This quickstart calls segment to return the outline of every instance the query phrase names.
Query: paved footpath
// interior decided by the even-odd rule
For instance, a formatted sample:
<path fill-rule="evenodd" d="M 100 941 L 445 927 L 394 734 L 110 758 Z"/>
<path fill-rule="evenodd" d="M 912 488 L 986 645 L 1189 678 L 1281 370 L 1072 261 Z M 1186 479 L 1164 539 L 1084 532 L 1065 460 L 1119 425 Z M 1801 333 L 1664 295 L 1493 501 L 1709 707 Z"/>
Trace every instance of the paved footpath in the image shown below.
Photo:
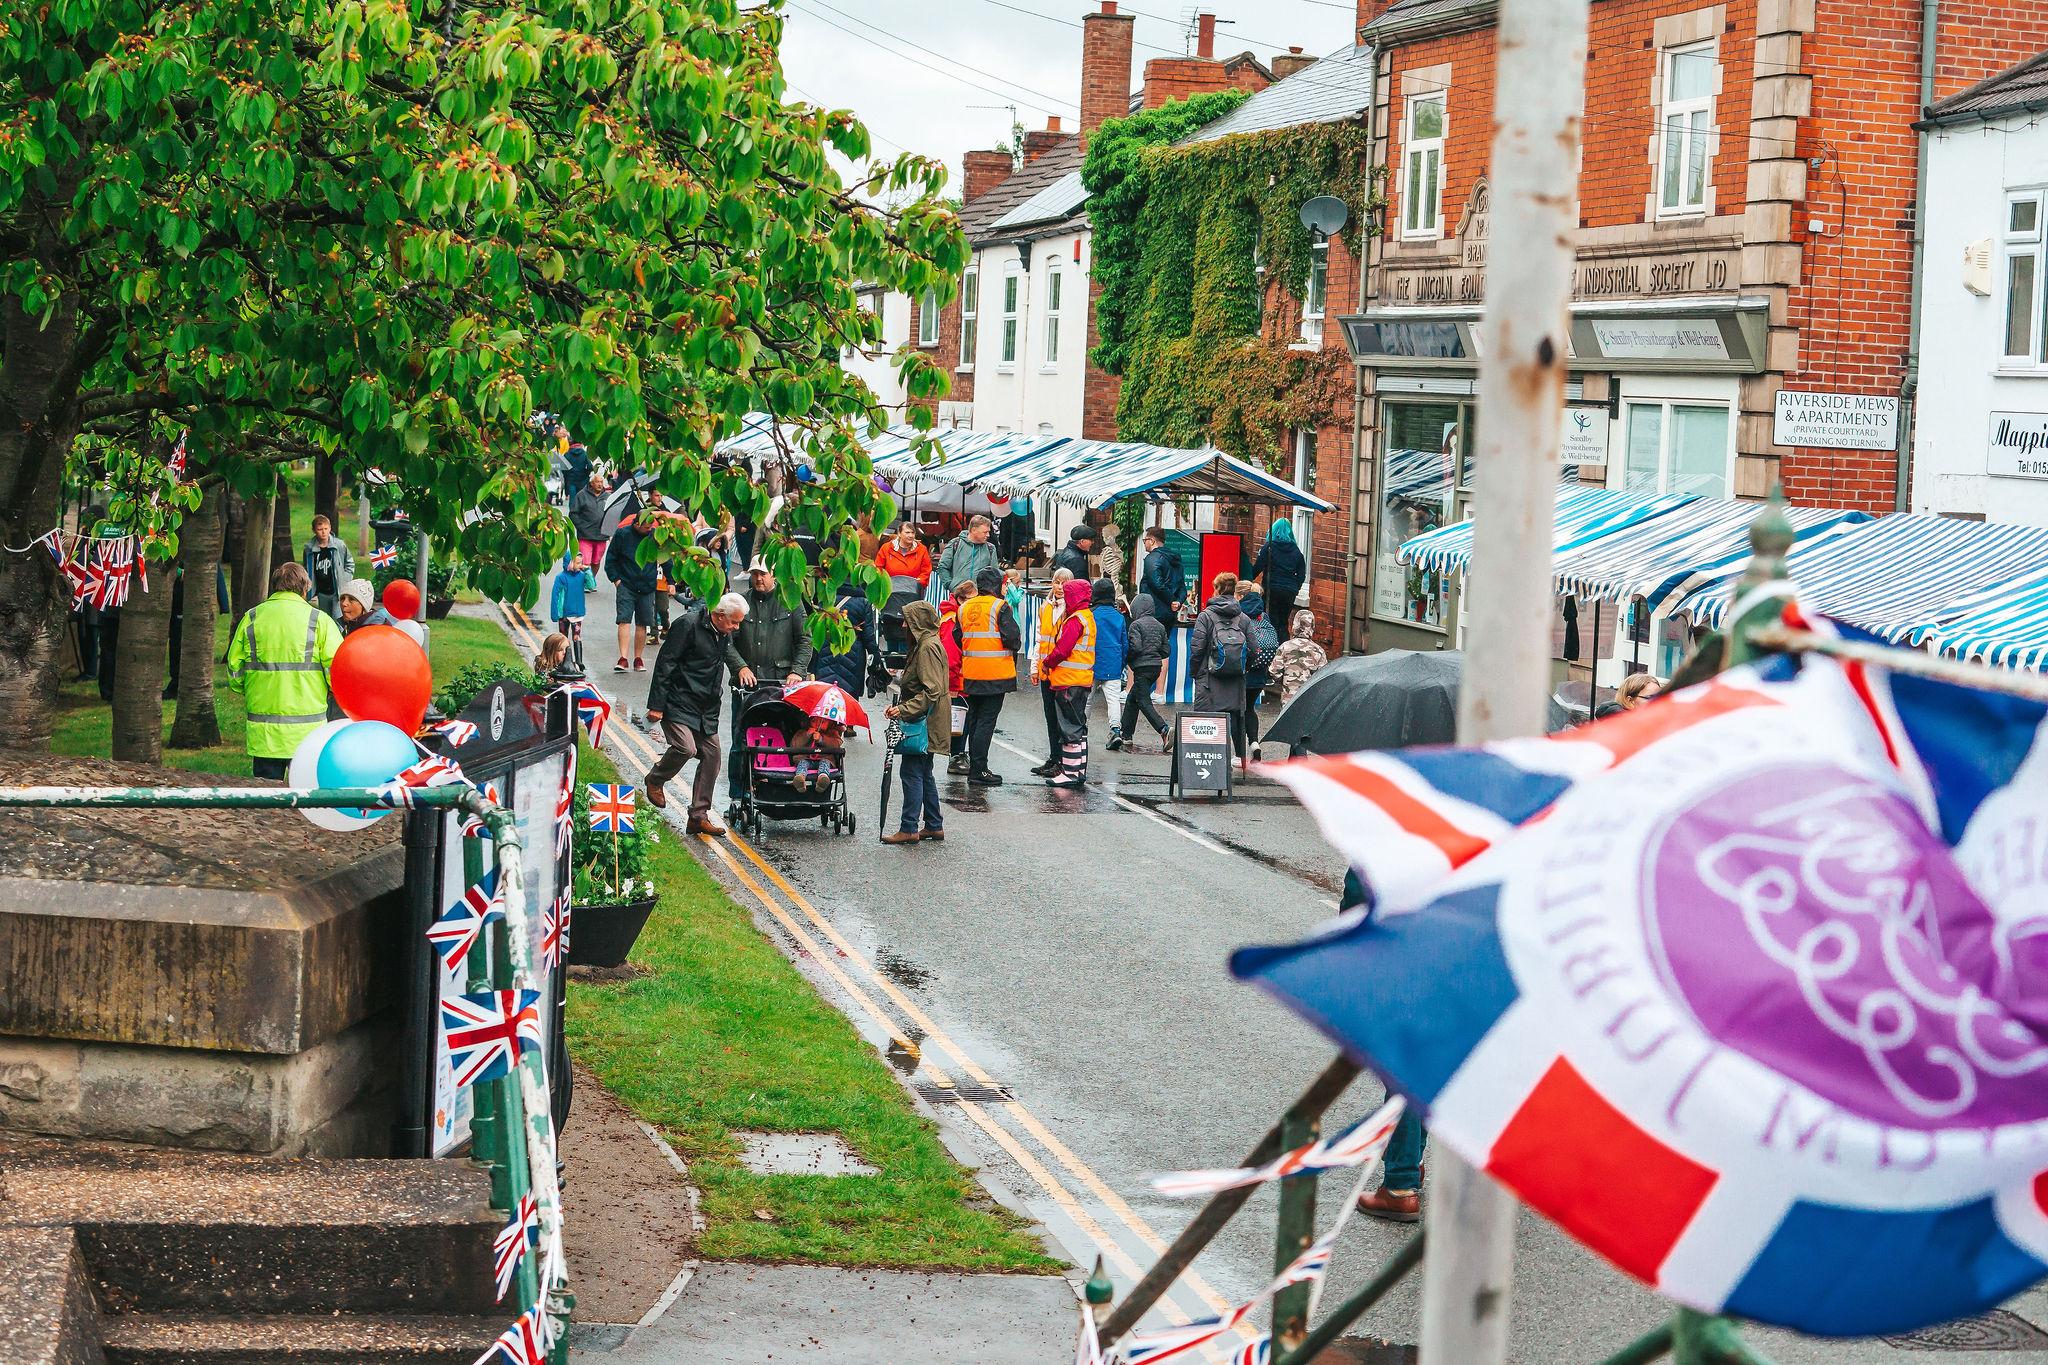
<path fill-rule="evenodd" d="M 1163 757 L 1107 754 L 1096 717 L 1090 786 L 1079 792 L 1050 791 L 1025 771 L 1046 752 L 1037 696 L 1017 694 L 1005 708 L 992 766 L 1008 780 L 993 790 L 945 781 L 946 842 L 891 849 L 875 842 L 883 749 L 856 739 L 848 758 L 858 835 L 837 838 L 813 825 L 771 825 L 759 848 L 737 839 L 695 841 L 698 853 L 763 926 L 931 1104 L 952 1144 L 997 1193 L 1041 1221 L 1064 1256 L 1083 1268 L 1102 1254 L 1122 1293 L 1198 1207 L 1153 1196 L 1145 1178 L 1156 1171 L 1235 1164 L 1333 1053 L 1326 1041 L 1226 971 L 1229 951 L 1247 943 L 1292 941 L 1332 912 L 1342 870 L 1299 807 L 1276 785 L 1257 780 L 1230 802 L 1166 802 Z M 1513 1358 L 1542 1365 L 1596 1361 L 1665 1318 L 1667 1305 L 1525 1212 L 1519 1227 Z M 1240 1302 L 1263 1286 L 1273 1265 L 1274 1196 L 1266 1191 L 1238 1215 L 1161 1310 L 1180 1321 Z M 1752 1342 L 1780 1362 L 1983 1361 L 1983 1349 L 1820 1341 L 1752 1329 Z M 1323 1301 L 1332 1304 L 1359 1287 L 1408 1231 L 1359 1217 L 1340 1244 Z M 2036 1344 L 1988 1358 L 2048 1363 L 2048 1291 L 2016 1299 L 2011 1320 L 1985 1326 Z M 1418 1297 L 1412 1277 L 1355 1330 L 1384 1342 L 1416 1341 Z M 619 702 L 617 720 L 644 709 L 646 674 L 612 675 L 609 649 L 592 649 L 594 681 Z M 621 723 L 615 743 L 624 773 L 643 773 L 657 746 L 644 727 Z M 1363 1079 L 1331 1114 L 1339 1125 L 1369 1111 L 1380 1092 Z M 1337 1183 L 1325 1181 L 1320 1226 L 1328 1226 Z M 592 596 L 592 622 L 610 619 L 609 595 Z"/>

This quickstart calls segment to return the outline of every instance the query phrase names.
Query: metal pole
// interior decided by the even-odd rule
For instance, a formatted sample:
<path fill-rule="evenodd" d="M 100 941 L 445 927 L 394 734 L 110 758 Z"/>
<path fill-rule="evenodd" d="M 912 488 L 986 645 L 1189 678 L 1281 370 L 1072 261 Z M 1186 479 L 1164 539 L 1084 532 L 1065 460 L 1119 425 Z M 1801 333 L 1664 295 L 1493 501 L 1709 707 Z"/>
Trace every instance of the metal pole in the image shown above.
<path fill-rule="evenodd" d="M 1490 162 L 1496 249 L 1489 261 L 1478 390 L 1479 423 L 1474 548 L 1467 597 L 1468 683 L 1461 696 L 1458 739 L 1466 744 L 1542 734 L 1548 673 L 1551 548 L 1561 440 L 1589 0 L 1502 0 L 1498 27 L 1494 140 Z M 1440 1150 L 1434 1160 L 1420 1334 L 1422 1365 L 1497 1365 L 1506 1358 L 1516 1207 L 1513 1197 L 1451 1153 Z"/>
<path fill-rule="evenodd" d="M 1366 1285 L 1334 1310 L 1296 1347 L 1277 1357 L 1274 1365 L 1311 1365 L 1354 1323 L 1373 1307 L 1423 1260 L 1426 1235 L 1419 1231 L 1404 1242 Z"/>

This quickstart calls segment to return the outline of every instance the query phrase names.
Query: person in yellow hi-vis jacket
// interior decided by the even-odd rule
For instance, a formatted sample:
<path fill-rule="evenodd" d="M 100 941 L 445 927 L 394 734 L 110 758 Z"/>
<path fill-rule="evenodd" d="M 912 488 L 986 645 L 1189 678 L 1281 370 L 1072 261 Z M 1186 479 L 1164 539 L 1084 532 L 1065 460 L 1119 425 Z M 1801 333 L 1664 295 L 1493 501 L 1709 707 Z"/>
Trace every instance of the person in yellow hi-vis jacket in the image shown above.
<path fill-rule="evenodd" d="M 328 670 L 343 638 L 333 619 L 310 603 L 311 578 L 300 563 L 278 565 L 270 577 L 270 596 L 246 613 L 233 632 L 227 655 L 228 686 L 244 694 L 247 712 L 245 745 L 256 777 L 284 779 L 293 753 L 306 736 L 326 722 L 329 697 Z"/>

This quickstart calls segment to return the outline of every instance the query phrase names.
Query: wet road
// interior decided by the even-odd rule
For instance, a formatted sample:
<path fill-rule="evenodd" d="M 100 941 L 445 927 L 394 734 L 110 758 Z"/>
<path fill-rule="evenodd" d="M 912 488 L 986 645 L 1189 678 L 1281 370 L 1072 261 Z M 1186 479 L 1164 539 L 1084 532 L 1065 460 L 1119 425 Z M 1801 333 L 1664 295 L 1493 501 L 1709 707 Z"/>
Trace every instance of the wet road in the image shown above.
<path fill-rule="evenodd" d="M 1081 792 L 1050 791 L 1026 773 L 1046 750 L 1037 697 L 1018 694 L 1005 709 L 993 765 L 1008 784 L 988 790 L 945 779 L 946 842 L 891 849 L 874 842 L 882 747 L 855 740 L 848 757 L 858 835 L 838 838 L 814 825 L 774 824 L 756 848 L 730 840 L 697 849 L 770 933 L 929 1100 L 958 1151 L 1049 1230 L 1067 1257 L 1085 1268 L 1101 1252 L 1122 1292 L 1199 1206 L 1154 1197 L 1145 1176 L 1168 1169 L 1234 1165 L 1332 1054 L 1318 1035 L 1226 971 L 1232 948 L 1295 938 L 1332 912 L 1342 870 L 1299 807 L 1276 786 L 1256 780 L 1230 801 L 1166 801 L 1164 758 L 1106 754 L 1098 714 L 1090 786 Z M 1517 1361 L 1595 1361 L 1663 1319 L 1667 1306 L 1526 1214 L 1520 1228 L 1513 1336 Z M 1271 1191 L 1250 1204 L 1200 1260 L 1165 1312 L 1180 1319 L 1239 1302 L 1264 1286 L 1273 1264 Z M 1752 1330 L 1753 1343 L 1783 1362 L 1980 1361 L 1986 1356 L 1868 1342 L 1826 1343 Z M 1340 1244 L 1323 1302 L 1349 1295 L 1404 1240 L 1408 1230 L 1357 1218 Z M 1358 1331 L 1397 1344 L 1416 1340 L 1417 1292 L 1411 1281 L 1373 1312 Z M 598 668 L 596 682 L 638 712 L 646 678 Z M 618 736 L 622 772 L 642 771 L 653 746 L 643 729 Z M 1379 1099 L 1367 1077 L 1332 1112 L 1333 1123 L 1349 1123 Z M 2012 1305 L 2034 1323 L 2048 1322 L 2048 1296 L 2038 1292 Z M 1993 1359 L 2048 1362 L 2048 1337 L 2035 1336 L 2042 1349 L 1995 1354 Z M 1333 1217 L 1339 1182 L 1325 1181 L 1319 1228 Z"/>

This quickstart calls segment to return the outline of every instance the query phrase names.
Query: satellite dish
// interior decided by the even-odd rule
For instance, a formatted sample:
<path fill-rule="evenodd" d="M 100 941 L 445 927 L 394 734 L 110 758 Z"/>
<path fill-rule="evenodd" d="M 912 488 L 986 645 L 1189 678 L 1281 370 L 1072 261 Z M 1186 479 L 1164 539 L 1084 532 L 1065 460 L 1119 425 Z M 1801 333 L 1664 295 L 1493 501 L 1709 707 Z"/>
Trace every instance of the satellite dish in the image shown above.
<path fill-rule="evenodd" d="M 1299 212 L 1300 221 L 1315 237 L 1327 238 L 1342 230 L 1349 220 L 1349 209 L 1341 199 L 1326 195 L 1313 198 L 1303 204 Z"/>

